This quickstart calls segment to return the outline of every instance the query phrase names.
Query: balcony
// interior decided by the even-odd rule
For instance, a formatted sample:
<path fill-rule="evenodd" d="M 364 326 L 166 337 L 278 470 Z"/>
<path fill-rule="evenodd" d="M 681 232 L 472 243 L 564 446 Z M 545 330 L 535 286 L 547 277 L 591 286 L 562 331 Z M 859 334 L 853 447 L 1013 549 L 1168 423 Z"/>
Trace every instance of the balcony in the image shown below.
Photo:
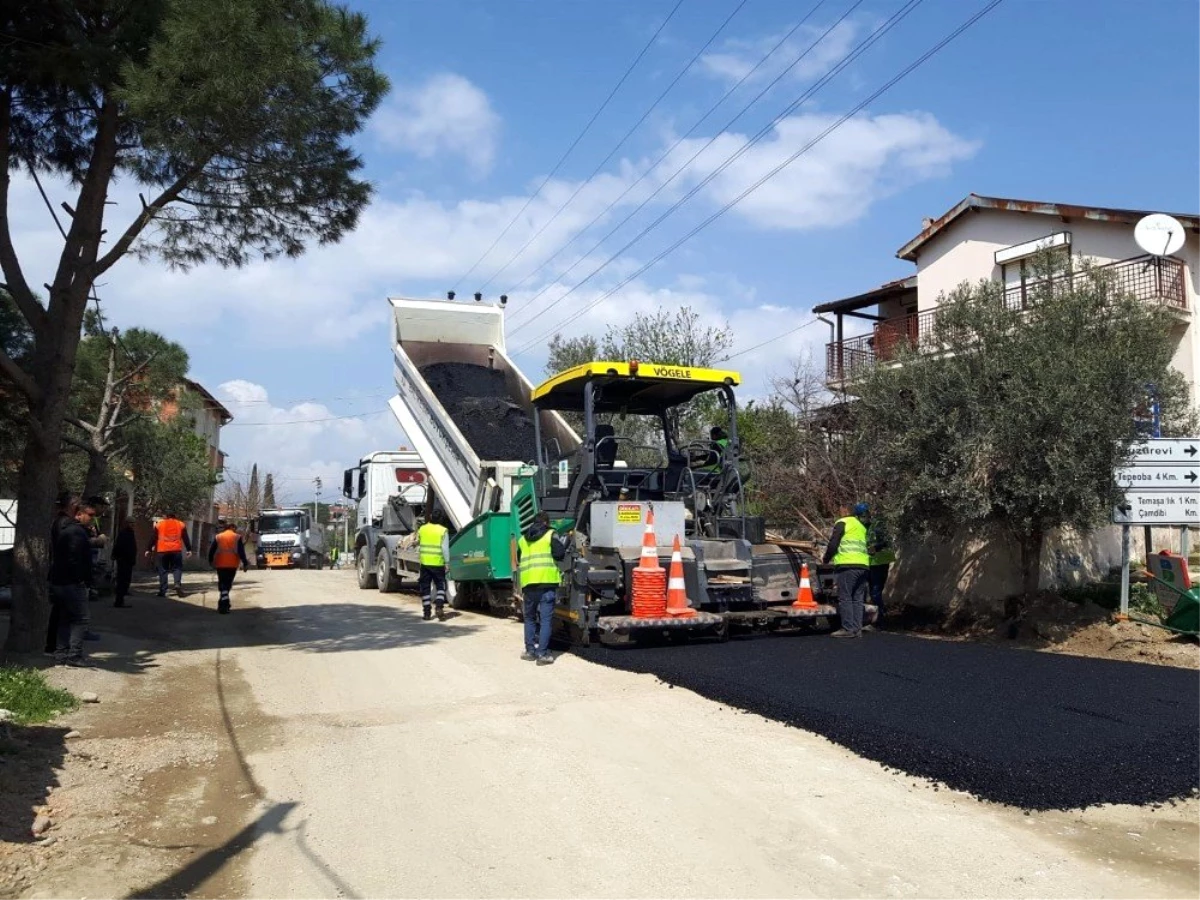
<path fill-rule="evenodd" d="M 876 363 L 892 361 L 901 349 L 917 347 L 931 340 L 937 308 L 879 322 L 870 333 L 828 343 L 826 349 L 826 382 L 831 385 L 840 385 L 853 380 Z M 1182 260 L 1171 257 L 1159 258 L 1144 256 L 1112 263 L 1098 268 L 1111 273 L 1117 288 L 1146 302 L 1161 305 L 1184 314 L 1189 312 L 1185 265 Z M 1035 289 L 1041 285 L 1026 284 L 1007 289 L 1004 294 L 1005 305 L 1011 309 L 1024 310 L 1034 301 Z M 1071 284 L 1072 276 L 1066 275 L 1055 284 L 1065 286 Z"/>

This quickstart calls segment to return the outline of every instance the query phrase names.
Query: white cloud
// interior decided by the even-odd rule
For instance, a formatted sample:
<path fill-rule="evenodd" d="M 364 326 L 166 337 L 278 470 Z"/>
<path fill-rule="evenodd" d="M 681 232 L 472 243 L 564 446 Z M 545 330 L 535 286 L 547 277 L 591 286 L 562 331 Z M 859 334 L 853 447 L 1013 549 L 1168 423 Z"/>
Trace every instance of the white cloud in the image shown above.
<path fill-rule="evenodd" d="M 401 445 L 403 436 L 392 414 L 386 408 L 386 397 L 364 396 L 354 406 L 366 414 L 351 418 L 340 416 L 324 404 L 310 401 L 273 403 L 265 386 L 238 378 L 219 385 L 213 393 L 234 415 L 234 421 L 222 430 L 221 446 L 229 455 L 227 467 L 230 476 L 246 481 L 252 465 L 257 463 L 261 480 L 269 472 L 273 474 L 278 503 L 313 501 L 316 476 L 322 479 L 321 501 L 332 502 L 341 496 L 341 473 L 369 451 Z"/>
<path fill-rule="evenodd" d="M 734 208 L 738 215 L 763 229 L 816 229 L 841 227 L 865 217 L 874 202 L 916 182 L 948 174 L 953 163 L 972 157 L 980 145 L 951 133 L 927 112 L 852 117 L 812 146 Z M 708 183 L 705 190 L 718 204 L 726 204 L 823 134 L 839 117 L 834 115 L 806 114 L 782 120 L 768 138 L 753 146 Z M 698 181 L 715 172 L 733 153 L 748 145 L 748 136 L 725 132 L 689 166 L 689 178 Z M 704 141 L 694 139 L 682 142 L 673 154 L 680 166 L 703 146 Z"/>
<path fill-rule="evenodd" d="M 372 119 L 372 129 L 382 142 L 389 146 L 410 152 L 423 159 L 430 159 L 446 154 L 462 157 L 477 175 L 487 174 L 493 163 L 502 120 L 493 110 L 486 94 L 469 80 L 452 72 L 433 75 L 420 86 L 397 88 Z"/>
<path fill-rule="evenodd" d="M 781 43 L 782 33 L 755 39 L 732 39 L 725 42 L 719 51 L 703 55 L 700 61 L 702 73 L 732 84 L 753 73 L 746 83 L 752 85 L 770 82 L 794 64 L 786 78 L 795 81 L 816 80 L 825 74 L 847 55 L 864 29 L 862 23 L 848 18 L 832 27 L 801 26 L 794 35 Z M 755 67 L 769 52 L 769 56 L 756 71 Z"/>

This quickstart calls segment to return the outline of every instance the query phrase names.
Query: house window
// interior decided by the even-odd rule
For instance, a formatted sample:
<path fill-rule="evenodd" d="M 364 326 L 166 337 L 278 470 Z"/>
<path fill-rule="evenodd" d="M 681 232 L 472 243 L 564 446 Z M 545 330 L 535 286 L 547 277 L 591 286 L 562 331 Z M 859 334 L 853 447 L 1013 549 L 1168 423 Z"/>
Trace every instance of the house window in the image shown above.
<path fill-rule="evenodd" d="M 999 250 L 995 254 L 995 260 L 1000 269 L 1000 275 L 1005 291 L 1005 302 L 1010 308 L 1026 309 L 1032 300 L 1034 284 L 1048 279 L 1051 283 L 1070 276 L 1072 265 L 1070 232 L 1061 232 Z M 1034 262 L 1038 254 L 1049 251 L 1052 266 L 1048 272 L 1035 271 Z"/>

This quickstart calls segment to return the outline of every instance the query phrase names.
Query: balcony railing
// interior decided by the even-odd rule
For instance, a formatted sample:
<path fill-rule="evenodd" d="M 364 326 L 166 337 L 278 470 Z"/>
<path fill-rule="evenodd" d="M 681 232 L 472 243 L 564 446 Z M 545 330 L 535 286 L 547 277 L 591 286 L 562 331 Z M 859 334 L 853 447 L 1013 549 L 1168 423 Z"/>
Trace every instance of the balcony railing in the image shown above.
<path fill-rule="evenodd" d="M 826 362 L 827 380 L 830 384 L 850 381 L 878 362 L 887 362 L 895 358 L 899 350 L 918 346 L 931 341 L 937 312 L 936 308 L 882 322 L 870 333 L 827 344 Z M 1170 257 L 1159 258 L 1146 256 L 1103 265 L 1100 269 L 1111 273 L 1117 289 L 1145 301 L 1185 311 L 1188 307 L 1184 261 Z M 1040 283 L 1029 283 L 1005 289 L 1004 303 L 1010 309 L 1026 309 L 1034 302 L 1038 291 L 1045 287 Z M 1054 283 L 1068 288 L 1077 276 L 1066 274 Z"/>

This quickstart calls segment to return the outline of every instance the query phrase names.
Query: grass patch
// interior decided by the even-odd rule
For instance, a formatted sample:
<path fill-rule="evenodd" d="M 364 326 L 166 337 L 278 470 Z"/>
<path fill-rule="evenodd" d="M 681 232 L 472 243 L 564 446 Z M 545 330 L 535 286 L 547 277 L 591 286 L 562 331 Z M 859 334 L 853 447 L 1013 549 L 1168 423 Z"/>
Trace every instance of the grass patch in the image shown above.
<path fill-rule="evenodd" d="M 0 668 L 0 708 L 10 710 L 14 715 L 14 720 L 19 724 L 33 724 L 47 721 L 59 713 L 74 709 L 78 706 L 78 700 L 69 692 L 49 686 L 42 672 L 34 668 L 5 666 Z"/>

